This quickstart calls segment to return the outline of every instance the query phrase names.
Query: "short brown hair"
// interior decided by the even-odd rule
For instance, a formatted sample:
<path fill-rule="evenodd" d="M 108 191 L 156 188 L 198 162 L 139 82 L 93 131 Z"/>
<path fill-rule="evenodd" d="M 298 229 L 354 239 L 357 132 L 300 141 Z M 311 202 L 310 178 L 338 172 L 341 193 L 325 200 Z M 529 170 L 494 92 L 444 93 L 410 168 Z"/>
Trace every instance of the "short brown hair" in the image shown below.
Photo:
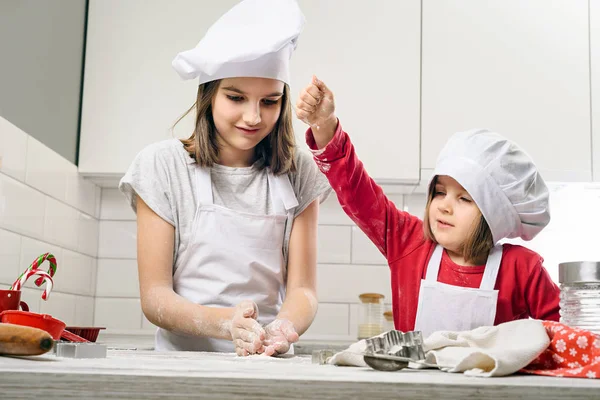
<path fill-rule="evenodd" d="M 465 261 L 478 265 L 485 264 L 490 251 L 494 245 L 492 234 L 488 224 L 483 215 L 481 215 L 478 223 L 473 228 L 461 248 L 462 255 Z M 424 237 L 432 242 L 437 243 L 434 235 L 431 229 L 429 221 L 429 211 L 431 203 L 435 195 L 435 188 L 437 181 L 437 175 L 432 181 L 428 192 L 428 196 L 423 223 L 423 227 Z"/>
<path fill-rule="evenodd" d="M 175 122 L 174 127 L 178 123 L 193 110 L 196 109 L 196 119 L 194 131 L 190 137 L 181 141 L 190 155 L 201 167 L 211 167 L 219 160 L 219 148 L 216 133 L 217 133 L 212 114 L 212 101 L 218 90 L 221 80 L 216 80 L 199 85 L 196 102 Z M 295 139 L 292 121 L 292 110 L 290 100 L 290 87 L 285 83 L 283 93 L 280 114 L 274 128 L 255 148 L 255 153 L 258 168 L 270 167 L 272 173 L 278 175 L 296 171 L 295 156 Z"/>

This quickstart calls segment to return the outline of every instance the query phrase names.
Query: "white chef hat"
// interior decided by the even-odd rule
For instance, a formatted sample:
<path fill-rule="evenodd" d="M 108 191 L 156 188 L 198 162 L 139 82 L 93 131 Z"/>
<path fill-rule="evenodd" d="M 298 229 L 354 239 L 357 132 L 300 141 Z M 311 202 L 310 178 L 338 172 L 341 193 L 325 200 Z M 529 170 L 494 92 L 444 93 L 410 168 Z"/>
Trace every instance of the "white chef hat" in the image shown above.
<path fill-rule="evenodd" d="M 532 160 L 519 146 L 498 134 L 487 130 L 471 130 L 454 134 L 448 141 L 439 155 L 430 186 L 434 177 L 438 175 L 450 176 L 463 186 L 480 209 L 492 232 L 494 243 L 504 238 L 514 238 L 519 237 L 525 240 L 531 240 L 550 222 L 549 199 L 549 191 Z"/>
<path fill-rule="evenodd" d="M 235 77 L 260 77 L 276 79 L 289 84 L 289 61 L 296 46 L 297 39 L 304 26 L 305 18 L 296 1 L 297 0 L 243 0 L 231 9 L 212 25 L 195 48 L 179 53 L 172 62 L 173 67 L 183 79 L 199 78 L 199 84 L 219 79 Z"/>

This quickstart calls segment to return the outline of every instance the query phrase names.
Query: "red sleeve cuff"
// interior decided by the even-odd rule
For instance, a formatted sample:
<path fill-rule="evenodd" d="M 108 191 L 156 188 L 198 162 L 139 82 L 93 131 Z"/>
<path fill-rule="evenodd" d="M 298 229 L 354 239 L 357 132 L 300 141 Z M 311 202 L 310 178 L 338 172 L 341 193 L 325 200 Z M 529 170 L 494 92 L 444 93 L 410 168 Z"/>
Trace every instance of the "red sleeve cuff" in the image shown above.
<path fill-rule="evenodd" d="M 343 151 L 344 137 L 341 125 L 338 119 L 338 123 L 333 137 L 330 141 L 324 148 L 318 149 L 313 134 L 312 128 L 308 128 L 305 135 L 307 145 L 315 158 L 321 160 L 333 160 L 339 157 Z"/>

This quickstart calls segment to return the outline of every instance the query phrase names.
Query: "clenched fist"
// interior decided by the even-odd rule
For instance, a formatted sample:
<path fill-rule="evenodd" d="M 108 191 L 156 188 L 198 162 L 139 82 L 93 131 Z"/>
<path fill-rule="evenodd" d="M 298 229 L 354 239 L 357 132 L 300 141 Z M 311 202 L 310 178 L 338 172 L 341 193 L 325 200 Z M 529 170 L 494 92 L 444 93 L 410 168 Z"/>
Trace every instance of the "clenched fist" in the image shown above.
<path fill-rule="evenodd" d="M 316 143 L 319 148 L 325 147 L 334 135 L 337 127 L 337 118 L 335 115 L 335 107 L 334 96 L 327 86 L 314 75 L 311 83 L 302 90 L 296 104 L 296 111 L 297 117 L 311 127 Z"/>

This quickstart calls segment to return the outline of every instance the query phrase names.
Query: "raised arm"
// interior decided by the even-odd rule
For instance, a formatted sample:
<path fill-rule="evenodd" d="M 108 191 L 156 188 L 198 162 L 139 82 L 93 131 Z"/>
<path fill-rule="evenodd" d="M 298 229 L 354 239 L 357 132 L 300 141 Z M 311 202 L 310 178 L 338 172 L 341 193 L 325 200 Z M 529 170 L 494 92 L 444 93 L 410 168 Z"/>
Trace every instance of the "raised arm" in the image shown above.
<path fill-rule="evenodd" d="M 422 223 L 420 219 L 398 209 L 392 201 L 387 198 L 382 189 L 367 173 L 357 155 L 349 137 L 342 129 L 334 113 L 335 109 L 333 93 L 320 81 L 313 77 L 313 82 L 302 91 L 296 105 L 298 118 L 310 126 L 306 134 L 306 141 L 313 152 L 314 158 L 321 171 L 326 175 L 344 211 L 365 233 L 389 261 L 408 251 L 408 242 L 415 242 L 422 237 Z"/>

